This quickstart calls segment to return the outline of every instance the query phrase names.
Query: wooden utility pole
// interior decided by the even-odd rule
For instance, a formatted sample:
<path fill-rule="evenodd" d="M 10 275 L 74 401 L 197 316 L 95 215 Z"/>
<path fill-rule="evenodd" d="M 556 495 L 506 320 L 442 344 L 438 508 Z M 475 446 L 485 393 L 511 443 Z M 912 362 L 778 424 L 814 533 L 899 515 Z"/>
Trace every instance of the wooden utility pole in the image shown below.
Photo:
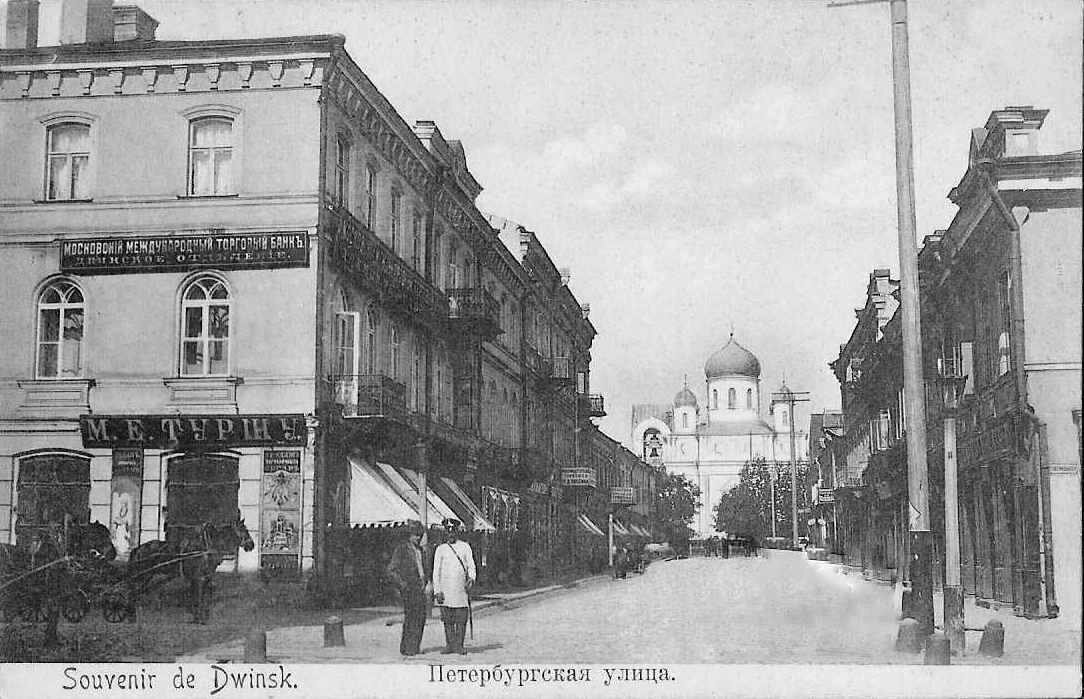
<path fill-rule="evenodd" d="M 798 548 L 798 519 L 797 496 L 797 467 L 798 463 L 796 451 L 794 415 L 794 406 L 796 402 L 808 402 L 808 392 L 793 392 L 784 385 L 784 390 L 773 394 L 772 398 L 773 402 L 782 402 L 788 404 L 789 434 L 790 480 L 791 484 L 792 544 L 794 548 Z"/>
<path fill-rule="evenodd" d="M 903 355 L 905 429 L 908 465 L 908 497 L 910 544 L 909 572 L 912 594 L 910 616 L 917 621 L 921 638 L 930 635 L 934 626 L 931 554 L 931 538 L 928 496 L 929 491 L 926 454 L 925 415 L 917 254 L 907 13 L 907 0 L 846 0 L 828 6 L 837 7 L 887 1 L 890 5 L 892 36 L 892 71 L 894 96 L 898 238 Z"/>

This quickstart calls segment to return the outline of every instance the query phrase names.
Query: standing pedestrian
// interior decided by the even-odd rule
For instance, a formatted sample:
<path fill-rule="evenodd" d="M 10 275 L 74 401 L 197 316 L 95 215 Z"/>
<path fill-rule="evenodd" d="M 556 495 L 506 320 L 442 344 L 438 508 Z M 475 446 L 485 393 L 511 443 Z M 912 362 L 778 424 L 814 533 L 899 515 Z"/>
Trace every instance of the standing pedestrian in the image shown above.
<path fill-rule="evenodd" d="M 412 522 L 407 526 L 406 538 L 397 545 L 393 551 L 387 570 L 387 575 L 399 590 L 404 610 L 400 651 L 402 656 L 412 656 L 419 653 L 427 614 L 428 596 L 431 589 L 425 569 L 424 557 L 420 542 L 423 531 L 420 523 Z"/>
<path fill-rule="evenodd" d="M 436 604 L 441 607 L 441 617 L 445 628 L 446 648 L 442 653 L 453 653 L 466 654 L 464 643 L 466 627 L 470 612 L 469 592 L 476 579 L 476 570 L 471 547 L 467 542 L 459 539 L 461 522 L 450 518 L 443 521 L 447 540 L 436 548 L 433 567 L 433 589 Z"/>

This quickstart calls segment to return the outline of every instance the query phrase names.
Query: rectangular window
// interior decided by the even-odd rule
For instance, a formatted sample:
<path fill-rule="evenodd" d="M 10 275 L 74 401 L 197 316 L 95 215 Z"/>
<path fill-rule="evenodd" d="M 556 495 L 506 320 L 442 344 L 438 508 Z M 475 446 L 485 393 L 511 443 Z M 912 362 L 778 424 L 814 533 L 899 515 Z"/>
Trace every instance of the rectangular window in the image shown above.
<path fill-rule="evenodd" d="M 351 149 L 349 142 L 343 137 L 338 137 L 336 141 L 336 156 L 334 190 L 334 200 L 339 206 L 349 207 L 349 176 Z"/>
<path fill-rule="evenodd" d="M 424 248 L 423 241 L 422 216 L 419 212 L 415 211 L 413 216 L 412 225 L 411 260 L 413 266 L 417 271 L 422 272 L 422 252 Z"/>
<path fill-rule="evenodd" d="M 366 203 L 365 222 L 368 228 L 372 230 L 374 225 L 376 205 L 376 172 L 372 165 L 367 165 L 365 173 L 365 191 Z"/>
<path fill-rule="evenodd" d="M 1011 368 L 1011 351 L 1010 344 L 1012 315 L 1011 308 L 1011 279 L 1007 271 L 999 274 L 997 286 L 999 307 L 998 312 L 997 357 L 997 375 L 1001 376 L 1009 372 Z"/>
<path fill-rule="evenodd" d="M 190 127 L 188 194 L 195 196 L 233 194 L 232 171 L 231 167 L 233 155 L 232 140 L 233 123 L 231 119 L 220 117 L 208 117 L 192 121 Z"/>
<path fill-rule="evenodd" d="M 402 196 L 400 192 L 396 191 L 392 191 L 390 205 L 390 244 L 392 251 L 398 254 L 400 250 L 401 224 L 401 213 L 400 208 Z"/>
<path fill-rule="evenodd" d="M 46 191 L 46 200 L 76 200 L 89 198 L 88 176 L 90 152 L 90 127 L 84 124 L 66 123 L 50 127 L 47 132 Z"/>

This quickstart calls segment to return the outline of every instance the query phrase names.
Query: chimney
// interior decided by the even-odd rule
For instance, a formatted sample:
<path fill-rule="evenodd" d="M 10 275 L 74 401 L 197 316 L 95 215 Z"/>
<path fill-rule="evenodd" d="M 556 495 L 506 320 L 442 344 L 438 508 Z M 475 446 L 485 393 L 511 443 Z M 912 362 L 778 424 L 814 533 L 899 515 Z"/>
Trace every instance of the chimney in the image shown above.
<path fill-rule="evenodd" d="M 568 286 L 571 274 L 570 268 L 564 267 L 558 270 L 560 275 L 562 285 Z"/>
<path fill-rule="evenodd" d="M 1038 132 L 1042 127 L 1049 110 L 1037 109 L 1029 104 L 1022 106 L 1010 106 L 991 112 L 985 128 L 992 138 L 988 137 L 986 143 L 992 152 L 988 155 L 994 158 L 1033 155 L 1038 154 Z"/>
<path fill-rule="evenodd" d="M 39 0 L 9 0 L 4 3 L 0 3 L 0 15 L 2 19 L 0 26 L 0 49 L 29 49 L 36 48 L 38 40 Z"/>
<path fill-rule="evenodd" d="M 159 22 L 149 15 L 140 7 L 133 5 L 121 5 L 112 7 L 113 25 L 113 40 L 117 42 L 134 40 L 155 41 L 155 33 Z"/>
<path fill-rule="evenodd" d="M 60 0 L 59 44 L 101 43 L 113 41 L 114 27 L 112 7 L 113 0 Z"/>

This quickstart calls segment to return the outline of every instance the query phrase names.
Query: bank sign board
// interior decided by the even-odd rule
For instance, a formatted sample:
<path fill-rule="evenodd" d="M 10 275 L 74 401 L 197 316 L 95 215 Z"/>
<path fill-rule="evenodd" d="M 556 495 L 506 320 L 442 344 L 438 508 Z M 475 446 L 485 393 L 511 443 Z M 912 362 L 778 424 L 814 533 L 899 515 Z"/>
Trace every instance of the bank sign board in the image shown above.
<path fill-rule="evenodd" d="M 107 448 L 130 447 L 149 449 L 182 449 L 248 446 L 304 446 L 308 440 L 304 414 L 178 415 L 80 415 L 80 429 L 84 448 Z"/>
<path fill-rule="evenodd" d="M 561 482 L 563 486 L 570 487 L 597 487 L 597 476 L 595 470 L 591 468 L 578 467 L 580 468 L 565 468 L 561 470 Z"/>
<path fill-rule="evenodd" d="M 107 274 L 180 271 L 204 268 L 229 269 L 307 267 L 309 263 L 309 238 L 306 232 L 228 234 L 211 231 L 201 234 L 184 233 L 172 235 L 83 239 L 62 241 L 60 267 L 62 272 L 78 274 Z"/>

